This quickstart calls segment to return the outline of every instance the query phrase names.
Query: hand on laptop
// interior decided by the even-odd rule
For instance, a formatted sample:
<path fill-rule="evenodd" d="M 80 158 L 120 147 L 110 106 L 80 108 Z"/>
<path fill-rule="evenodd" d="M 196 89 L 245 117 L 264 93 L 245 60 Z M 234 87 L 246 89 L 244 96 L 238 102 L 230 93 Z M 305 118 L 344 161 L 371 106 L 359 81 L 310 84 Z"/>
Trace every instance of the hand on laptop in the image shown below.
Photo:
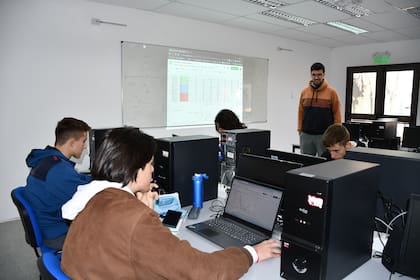
<path fill-rule="evenodd" d="M 276 257 L 279 257 L 281 254 L 281 243 L 275 240 L 269 239 L 271 240 L 266 240 L 258 244 L 253 246 L 257 253 L 258 257 L 258 262 L 264 261 L 264 260 Z"/>

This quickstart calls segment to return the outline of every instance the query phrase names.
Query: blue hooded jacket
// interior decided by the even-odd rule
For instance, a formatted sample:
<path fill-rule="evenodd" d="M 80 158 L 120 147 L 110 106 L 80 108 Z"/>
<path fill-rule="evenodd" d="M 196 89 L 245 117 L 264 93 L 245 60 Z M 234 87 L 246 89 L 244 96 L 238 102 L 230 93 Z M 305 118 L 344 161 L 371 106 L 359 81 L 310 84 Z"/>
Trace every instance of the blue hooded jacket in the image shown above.
<path fill-rule="evenodd" d="M 78 173 L 74 168 L 75 163 L 66 158 L 60 151 L 48 145 L 45 149 L 33 149 L 26 159 L 27 166 L 31 168 L 30 173 L 27 178 L 27 184 L 25 188 L 24 196 L 28 201 L 34 210 L 43 238 L 48 240 L 55 239 L 66 234 L 69 227 L 68 223 L 62 218 L 61 212 L 61 208 L 64 203 L 71 199 L 78 186 L 89 183 L 92 179 L 90 176 Z"/>

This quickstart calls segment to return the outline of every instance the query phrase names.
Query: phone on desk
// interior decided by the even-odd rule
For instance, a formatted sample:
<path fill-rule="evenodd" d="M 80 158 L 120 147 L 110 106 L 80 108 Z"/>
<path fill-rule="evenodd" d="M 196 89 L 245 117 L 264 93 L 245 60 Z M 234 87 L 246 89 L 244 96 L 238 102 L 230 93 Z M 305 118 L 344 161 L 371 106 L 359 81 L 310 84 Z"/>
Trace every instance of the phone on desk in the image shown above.
<path fill-rule="evenodd" d="M 163 224 L 168 227 L 176 228 L 179 221 L 183 212 L 179 212 L 181 211 L 168 210 L 165 216 L 162 221 Z"/>

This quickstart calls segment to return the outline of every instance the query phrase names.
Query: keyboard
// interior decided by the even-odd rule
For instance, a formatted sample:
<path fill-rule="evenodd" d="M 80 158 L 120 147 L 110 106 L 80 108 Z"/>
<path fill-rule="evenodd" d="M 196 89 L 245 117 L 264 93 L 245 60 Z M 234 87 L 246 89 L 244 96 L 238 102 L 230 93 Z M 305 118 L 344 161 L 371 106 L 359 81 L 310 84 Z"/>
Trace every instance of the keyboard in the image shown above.
<path fill-rule="evenodd" d="M 226 220 L 218 218 L 219 219 L 214 219 L 207 221 L 207 225 L 214 230 L 222 232 L 231 237 L 240 241 L 245 244 L 256 244 L 268 238 L 261 234 L 255 233 Z"/>

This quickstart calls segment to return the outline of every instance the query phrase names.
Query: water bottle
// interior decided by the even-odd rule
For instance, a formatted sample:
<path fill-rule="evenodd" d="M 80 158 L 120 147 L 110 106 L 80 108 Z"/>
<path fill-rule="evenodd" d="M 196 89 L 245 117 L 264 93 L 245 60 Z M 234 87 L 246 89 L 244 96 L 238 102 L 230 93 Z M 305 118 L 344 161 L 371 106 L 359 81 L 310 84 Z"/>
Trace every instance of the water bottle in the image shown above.
<path fill-rule="evenodd" d="M 208 180 L 208 176 L 205 174 L 201 174 L 195 173 L 193 177 L 192 176 L 193 182 L 193 208 L 202 208 L 203 206 L 204 193 L 203 188 L 203 178 Z"/>

